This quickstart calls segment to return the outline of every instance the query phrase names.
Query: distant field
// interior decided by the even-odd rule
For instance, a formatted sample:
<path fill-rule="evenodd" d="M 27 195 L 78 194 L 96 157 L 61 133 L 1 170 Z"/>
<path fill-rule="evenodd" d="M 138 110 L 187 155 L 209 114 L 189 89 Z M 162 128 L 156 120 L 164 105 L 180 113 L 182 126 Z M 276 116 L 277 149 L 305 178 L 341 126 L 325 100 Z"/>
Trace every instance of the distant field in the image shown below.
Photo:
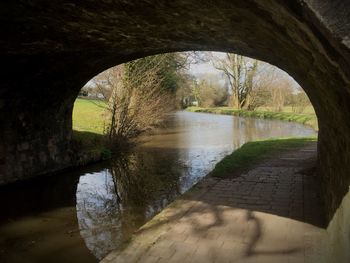
<path fill-rule="evenodd" d="M 73 115 L 73 130 L 77 131 L 97 133 L 98 134 L 102 134 L 104 129 L 104 118 L 103 116 L 104 112 L 105 102 L 101 101 L 77 98 L 74 104 Z"/>

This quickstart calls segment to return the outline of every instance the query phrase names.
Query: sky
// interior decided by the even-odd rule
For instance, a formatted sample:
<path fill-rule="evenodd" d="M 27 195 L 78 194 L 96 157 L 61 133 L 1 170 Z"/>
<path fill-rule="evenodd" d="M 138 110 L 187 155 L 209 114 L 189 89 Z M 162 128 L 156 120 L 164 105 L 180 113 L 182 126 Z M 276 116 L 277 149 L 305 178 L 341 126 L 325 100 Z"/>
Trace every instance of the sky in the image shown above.
<path fill-rule="evenodd" d="M 200 62 L 195 64 L 191 64 L 189 70 L 191 74 L 198 77 L 198 76 L 202 76 L 204 74 L 211 74 L 216 75 L 219 77 L 221 77 L 221 72 L 214 67 L 211 61 L 207 61 L 209 62 Z M 218 52 L 212 52 L 213 55 L 219 58 L 223 58 L 225 54 L 226 53 Z M 203 52 L 197 52 L 200 53 L 205 53 Z"/>
<path fill-rule="evenodd" d="M 208 62 L 202 62 L 195 64 L 191 64 L 189 69 L 190 73 L 196 77 L 197 78 L 203 78 L 205 74 L 206 75 L 213 75 L 215 76 L 210 76 L 219 79 L 221 83 L 225 83 L 225 78 L 222 74 L 222 72 L 216 69 L 213 65 L 211 61 Z M 285 75 L 285 77 L 290 79 L 294 82 L 293 87 L 295 87 L 295 91 L 299 85 L 298 84 L 289 74 L 282 70 L 278 68 L 282 75 Z M 215 57 L 222 58 L 225 56 L 225 53 L 219 52 L 212 52 L 212 53 Z M 202 52 L 197 52 L 200 53 Z"/>
<path fill-rule="evenodd" d="M 203 63 L 195 64 L 191 64 L 190 69 L 191 74 L 195 75 L 200 75 L 204 73 L 218 74 L 219 76 L 220 72 L 214 67 L 213 66 L 211 62 L 205 62 Z"/>

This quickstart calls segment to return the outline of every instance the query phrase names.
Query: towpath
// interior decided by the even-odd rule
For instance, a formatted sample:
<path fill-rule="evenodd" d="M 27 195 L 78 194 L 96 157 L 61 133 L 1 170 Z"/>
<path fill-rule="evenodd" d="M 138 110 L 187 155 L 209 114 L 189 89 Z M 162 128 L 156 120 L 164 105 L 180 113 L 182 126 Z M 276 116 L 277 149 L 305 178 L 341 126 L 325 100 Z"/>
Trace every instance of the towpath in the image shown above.
<path fill-rule="evenodd" d="M 313 172 L 316 158 L 316 143 L 312 143 L 296 150 L 287 150 L 274 157 L 261 162 L 249 171 L 239 176 L 220 179 L 208 176 L 188 192 L 175 201 L 149 222 L 137 231 L 130 242 L 122 249 L 111 253 L 101 262 L 106 263 L 139 262 L 145 263 L 150 262 L 158 263 L 185 262 L 236 262 L 244 263 L 253 262 L 257 263 L 264 262 L 272 263 L 277 262 L 322 262 L 322 244 L 327 237 L 324 225 L 322 206 L 319 196 L 319 183 Z"/>

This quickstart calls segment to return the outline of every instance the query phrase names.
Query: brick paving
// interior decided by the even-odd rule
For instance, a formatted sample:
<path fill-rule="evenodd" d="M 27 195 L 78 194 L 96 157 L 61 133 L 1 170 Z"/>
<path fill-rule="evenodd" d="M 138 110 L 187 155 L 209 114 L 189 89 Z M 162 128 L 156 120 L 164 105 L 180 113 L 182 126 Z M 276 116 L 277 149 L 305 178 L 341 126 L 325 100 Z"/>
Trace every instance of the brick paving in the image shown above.
<path fill-rule="evenodd" d="M 256 262 L 320 262 L 322 258 L 323 244 L 326 244 L 327 236 L 324 224 L 322 204 L 319 197 L 318 182 L 313 172 L 316 156 L 316 144 L 311 144 L 300 149 L 291 151 L 285 151 L 277 157 L 262 162 L 248 172 L 237 177 L 220 179 L 207 177 L 136 232 L 131 241 L 122 249 L 112 252 L 101 262 L 105 263 L 138 262 L 165 262 L 169 263 L 174 262 L 239 262 L 243 263 Z"/>

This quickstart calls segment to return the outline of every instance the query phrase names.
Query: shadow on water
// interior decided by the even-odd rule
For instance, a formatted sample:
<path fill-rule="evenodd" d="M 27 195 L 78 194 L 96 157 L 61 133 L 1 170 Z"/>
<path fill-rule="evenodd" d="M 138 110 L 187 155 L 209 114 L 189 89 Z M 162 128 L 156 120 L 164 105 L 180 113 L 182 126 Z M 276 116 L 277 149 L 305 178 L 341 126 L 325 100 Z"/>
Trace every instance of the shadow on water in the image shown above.
<path fill-rule="evenodd" d="M 117 248 L 141 226 L 177 197 L 186 191 L 210 171 L 219 160 L 247 141 L 263 138 L 287 136 L 306 136 L 314 134 L 311 129 L 298 124 L 267 120 L 247 119 L 228 116 L 180 112 L 173 115 L 169 120 L 168 125 L 140 138 L 141 145 L 107 162 L 86 167 L 78 171 L 60 174 L 54 176 L 34 179 L 0 188 L 0 262 L 23 262 L 24 256 L 27 262 L 97 262 L 112 250 Z M 220 224 L 220 211 L 212 211 L 218 217 L 214 224 Z M 253 215 L 247 215 L 248 220 L 254 220 Z"/>

